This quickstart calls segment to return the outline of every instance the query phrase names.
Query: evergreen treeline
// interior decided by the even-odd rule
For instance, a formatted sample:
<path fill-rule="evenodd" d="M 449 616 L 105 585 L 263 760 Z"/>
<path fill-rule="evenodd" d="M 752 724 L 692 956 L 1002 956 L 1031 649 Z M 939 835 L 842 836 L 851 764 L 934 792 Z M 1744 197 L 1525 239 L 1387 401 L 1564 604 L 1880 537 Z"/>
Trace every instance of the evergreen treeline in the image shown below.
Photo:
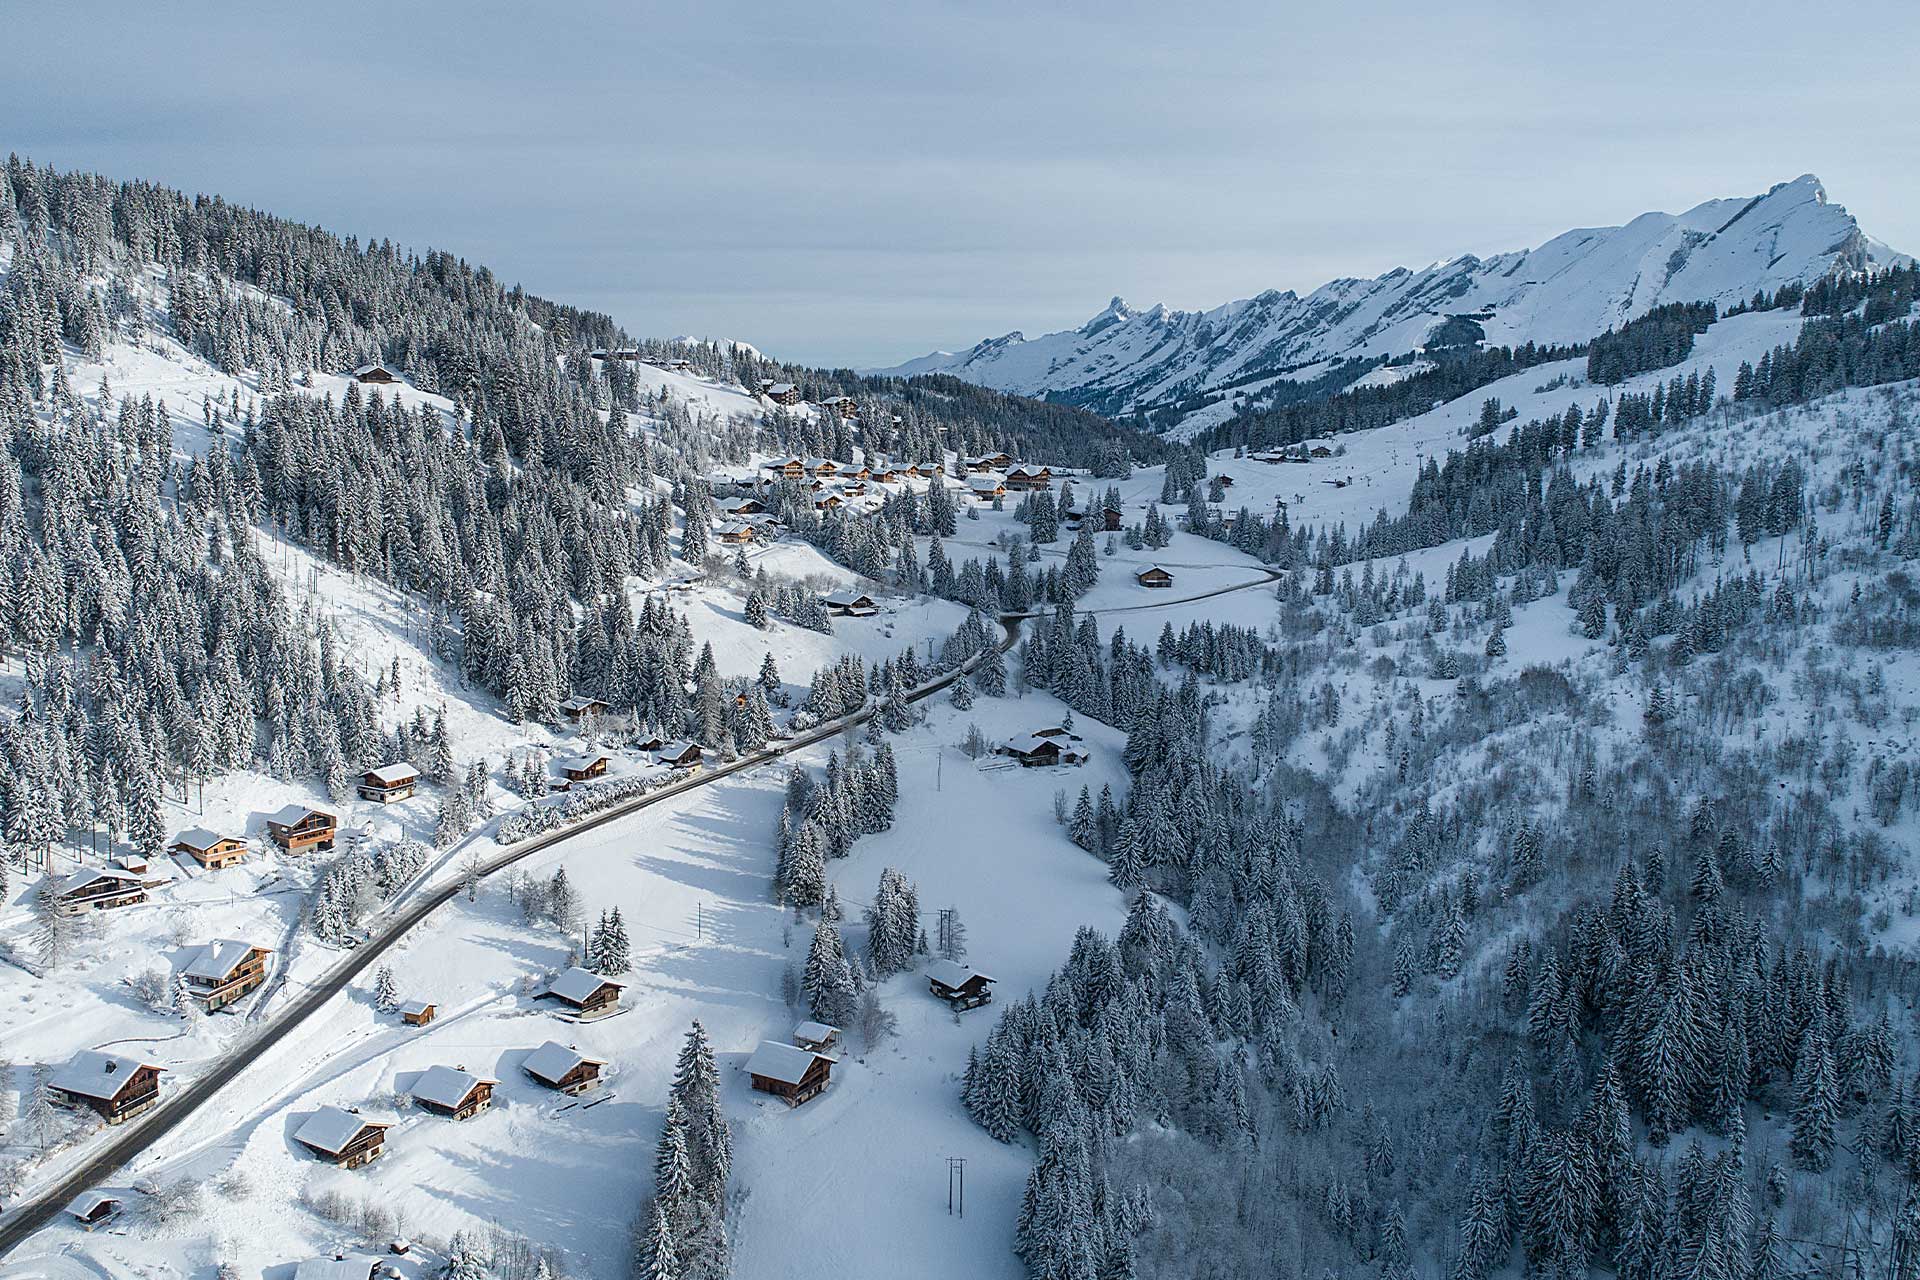
<path fill-rule="evenodd" d="M 730 1272 L 730 1249 L 725 1221 L 732 1149 L 713 1048 L 701 1023 L 693 1021 L 677 1062 L 667 1099 L 665 1119 L 657 1147 L 653 1193 L 637 1218 L 633 1273 L 640 1280 L 725 1280 Z"/>
<path fill-rule="evenodd" d="M 1588 381 L 1610 386 L 1644 371 L 1665 368 L 1681 362 L 1691 354 L 1695 336 L 1704 332 L 1718 317 L 1717 307 L 1709 302 L 1665 304 L 1627 322 L 1617 331 L 1611 328 L 1588 343 Z"/>

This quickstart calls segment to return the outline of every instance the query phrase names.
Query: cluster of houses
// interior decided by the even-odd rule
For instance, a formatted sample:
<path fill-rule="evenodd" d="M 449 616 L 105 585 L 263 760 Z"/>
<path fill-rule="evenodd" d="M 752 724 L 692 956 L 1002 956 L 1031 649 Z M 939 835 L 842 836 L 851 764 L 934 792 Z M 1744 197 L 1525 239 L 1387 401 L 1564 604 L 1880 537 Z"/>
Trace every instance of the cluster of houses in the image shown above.
<path fill-rule="evenodd" d="M 1248 455 L 1250 461 L 1273 465 L 1289 463 L 1304 463 L 1334 457 L 1337 445 L 1331 438 L 1322 437 L 1302 442 L 1286 449 L 1267 450 Z"/>
<path fill-rule="evenodd" d="M 674 372 L 689 372 L 692 368 L 692 361 L 686 358 L 651 356 L 643 355 L 638 348 L 622 347 L 618 348 L 595 348 L 589 352 L 590 358 L 604 362 L 616 361 L 642 364 Z"/>

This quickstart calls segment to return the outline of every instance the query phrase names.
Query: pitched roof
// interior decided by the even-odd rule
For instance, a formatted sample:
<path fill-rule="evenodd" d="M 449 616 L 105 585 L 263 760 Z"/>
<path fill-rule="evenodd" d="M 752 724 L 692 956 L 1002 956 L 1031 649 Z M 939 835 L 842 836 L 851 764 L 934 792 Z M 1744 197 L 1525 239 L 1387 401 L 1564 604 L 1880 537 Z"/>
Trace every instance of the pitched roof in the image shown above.
<path fill-rule="evenodd" d="M 65 1207 L 66 1212 L 83 1220 L 89 1219 L 104 1204 L 118 1204 L 118 1198 L 97 1190 L 86 1190 L 75 1196 Z"/>
<path fill-rule="evenodd" d="M 55 1074 L 51 1082 L 55 1088 L 68 1093 L 95 1099 L 110 1100 L 119 1092 L 128 1078 L 146 1064 L 138 1059 L 87 1049 L 77 1054 Z"/>
<path fill-rule="evenodd" d="M 936 959 L 928 962 L 925 971 L 930 979 L 950 988 L 957 988 L 963 986 L 971 979 L 977 977 L 990 983 L 996 980 L 970 967 L 944 959 Z"/>
<path fill-rule="evenodd" d="M 321 1258 L 304 1260 L 296 1265 L 292 1280 L 368 1280 L 378 1265 L 377 1259 L 363 1255 L 350 1255 L 340 1258 Z"/>
<path fill-rule="evenodd" d="M 199 949 L 194 960 L 184 970 L 185 976 L 213 981 L 222 981 L 253 952 L 255 944 L 229 939 L 212 941 Z"/>
<path fill-rule="evenodd" d="M 581 711 L 597 705 L 602 706 L 608 705 L 602 699 L 585 695 L 572 695 L 560 704 L 563 710 L 572 711 Z"/>
<path fill-rule="evenodd" d="M 236 837 L 229 837 L 201 827 L 194 827 L 181 832 L 173 839 L 172 846 L 185 846 L 191 849 L 206 850 L 223 840 Z"/>
<path fill-rule="evenodd" d="M 564 758 L 556 761 L 556 766 L 562 770 L 585 771 L 601 761 L 611 762 L 612 756 L 606 752 L 588 752 L 576 756 Z"/>
<path fill-rule="evenodd" d="M 576 966 L 567 970 L 558 976 L 548 985 L 547 993 L 574 1003 L 582 1003 L 591 997 L 604 985 L 610 984 L 623 989 L 624 985 L 580 967 Z"/>
<path fill-rule="evenodd" d="M 414 999 L 401 1002 L 397 1007 L 397 1011 L 403 1015 L 419 1016 L 435 1006 L 433 1002 L 421 999 Z"/>
<path fill-rule="evenodd" d="M 835 1061 L 828 1056 L 777 1041 L 768 1040 L 761 1043 L 745 1065 L 748 1073 L 792 1085 L 799 1084 L 816 1059 Z"/>
<path fill-rule="evenodd" d="M 457 1107 L 481 1083 L 498 1083 L 463 1070 L 435 1064 L 426 1070 L 412 1085 L 410 1092 L 415 1099 L 451 1109 Z"/>
<path fill-rule="evenodd" d="M 365 776 L 384 786 L 397 786 L 418 778 L 418 770 L 409 763 L 402 761 L 365 771 Z"/>
<path fill-rule="evenodd" d="M 874 603 L 871 596 L 866 593 L 850 589 L 843 589 L 829 593 L 822 598 L 826 604 L 844 607 L 856 605 L 864 602 L 868 604 Z"/>
<path fill-rule="evenodd" d="M 142 883 L 140 877 L 121 868 L 105 867 L 84 867 L 62 879 L 57 892 L 63 895 L 75 893 L 104 878 L 137 885 Z"/>
<path fill-rule="evenodd" d="M 311 806 L 294 803 L 290 803 L 268 815 L 267 819 L 269 823 L 289 827 L 297 825 L 309 815 L 323 812 Z"/>
<path fill-rule="evenodd" d="M 550 1040 L 531 1052 L 523 1063 L 523 1069 L 540 1080 L 550 1083 L 557 1083 L 583 1062 L 590 1062 L 604 1066 L 604 1060 L 593 1059 L 572 1048 Z"/>
<path fill-rule="evenodd" d="M 823 1041 L 839 1033 L 840 1028 L 816 1021 L 802 1021 L 794 1029 L 792 1035 L 795 1040 Z"/>
<path fill-rule="evenodd" d="M 1005 745 L 1007 750 L 1023 754 L 1032 754 L 1050 747 L 1063 752 L 1071 749 L 1055 738 L 1037 734 L 1026 734 L 1009 739 Z"/>
<path fill-rule="evenodd" d="M 656 756 L 667 759 L 677 759 L 685 755 L 690 751 L 698 752 L 698 745 L 686 740 L 675 740 L 664 744 L 656 750 Z"/>
<path fill-rule="evenodd" d="M 372 362 L 357 366 L 352 372 L 352 376 L 358 377 L 377 370 L 394 376 L 398 376 L 397 372 L 390 366 L 380 362 Z"/>
<path fill-rule="evenodd" d="M 298 1142 L 335 1155 L 349 1145 L 362 1129 L 369 1125 L 382 1128 L 390 1127 L 390 1122 L 371 1119 L 361 1114 L 335 1106 L 328 1105 L 321 1107 L 303 1123 L 294 1136 Z"/>

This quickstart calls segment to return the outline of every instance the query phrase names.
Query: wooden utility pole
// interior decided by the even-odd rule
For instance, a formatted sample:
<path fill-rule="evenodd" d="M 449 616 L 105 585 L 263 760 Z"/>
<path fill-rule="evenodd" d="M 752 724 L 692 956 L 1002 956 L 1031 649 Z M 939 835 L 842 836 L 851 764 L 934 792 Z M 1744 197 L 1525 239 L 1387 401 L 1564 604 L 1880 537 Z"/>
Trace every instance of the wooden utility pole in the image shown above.
<path fill-rule="evenodd" d="M 949 1186 L 948 1209 L 949 1215 L 964 1218 L 964 1169 L 967 1160 L 963 1157 L 950 1157 L 946 1158 L 949 1175 Z"/>

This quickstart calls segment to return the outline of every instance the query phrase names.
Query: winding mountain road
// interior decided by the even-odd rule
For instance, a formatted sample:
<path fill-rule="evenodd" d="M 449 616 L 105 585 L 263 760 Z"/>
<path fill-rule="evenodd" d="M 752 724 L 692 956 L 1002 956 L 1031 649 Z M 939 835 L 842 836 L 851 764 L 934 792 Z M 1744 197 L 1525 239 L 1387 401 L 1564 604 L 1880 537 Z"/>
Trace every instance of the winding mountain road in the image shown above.
<path fill-rule="evenodd" d="M 430 890 L 384 922 L 329 973 L 260 1025 L 259 1032 L 231 1048 L 209 1071 L 172 1092 L 160 1106 L 116 1131 L 94 1152 L 60 1178 L 0 1216 L 0 1259 L 48 1224 L 73 1197 L 101 1182 L 184 1122 L 268 1050 L 294 1032 L 415 927 L 461 892 L 462 877 Z M 725 764 L 718 765 L 562 828 L 518 843 L 481 865 L 486 877 L 558 844 L 684 793 L 773 762 L 866 723 L 879 708 L 871 706 Z M 1082 611 L 1095 614 L 1121 613 L 1185 604 L 1270 584 L 1281 574 L 1263 568 L 1263 578 L 1180 598 Z M 982 656 L 977 655 L 962 666 L 931 681 L 907 695 L 909 702 L 922 701 L 970 673 Z M 1000 616 L 1004 636 L 996 648 L 1004 654 L 1018 644 L 1023 623 L 1038 613 Z"/>

